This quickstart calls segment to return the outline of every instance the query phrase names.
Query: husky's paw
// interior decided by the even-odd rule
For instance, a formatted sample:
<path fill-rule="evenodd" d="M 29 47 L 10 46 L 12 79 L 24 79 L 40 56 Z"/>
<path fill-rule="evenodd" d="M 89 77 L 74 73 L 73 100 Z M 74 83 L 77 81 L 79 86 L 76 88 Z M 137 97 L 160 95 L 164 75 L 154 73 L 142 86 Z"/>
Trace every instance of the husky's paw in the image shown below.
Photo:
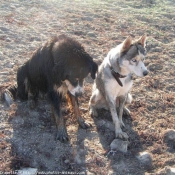
<path fill-rule="evenodd" d="M 116 134 L 116 138 L 126 139 L 126 140 L 130 137 L 127 135 L 128 134 L 122 131 L 117 131 Z"/>
<path fill-rule="evenodd" d="M 122 120 L 121 118 L 120 121 L 119 119 L 120 125 L 121 127 L 125 127 L 125 125 Z"/>
<path fill-rule="evenodd" d="M 126 116 L 130 116 L 130 110 L 128 108 L 124 107 L 123 110 L 123 115 Z"/>
<path fill-rule="evenodd" d="M 98 115 L 97 111 L 96 110 L 91 108 L 89 114 L 90 112 L 90 116 L 95 117 L 99 116 Z"/>

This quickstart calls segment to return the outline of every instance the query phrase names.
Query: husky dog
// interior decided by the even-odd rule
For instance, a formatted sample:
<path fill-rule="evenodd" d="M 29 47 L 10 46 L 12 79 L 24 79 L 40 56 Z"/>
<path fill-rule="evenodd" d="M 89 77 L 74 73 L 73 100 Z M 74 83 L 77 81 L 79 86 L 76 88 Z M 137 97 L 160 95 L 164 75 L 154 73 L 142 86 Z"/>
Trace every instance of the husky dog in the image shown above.
<path fill-rule="evenodd" d="M 116 137 L 127 139 L 128 135 L 122 131 L 121 126 L 125 126 L 122 120 L 124 106 L 126 102 L 131 102 L 132 98 L 129 92 L 131 90 L 133 82 L 132 81 L 132 74 L 136 74 L 134 75 L 141 77 L 148 75 L 148 71 L 144 64 L 144 61 L 146 53 L 145 44 L 146 46 L 146 35 L 144 35 L 137 40 L 138 41 L 133 42 L 130 36 L 121 43 L 114 48 L 110 50 L 107 56 L 99 67 L 95 81 L 93 86 L 93 90 L 92 95 L 90 99 L 89 105 L 90 109 L 90 115 L 94 116 L 98 116 L 96 109 L 101 108 L 105 108 L 110 110 L 115 127 L 115 133 Z"/>

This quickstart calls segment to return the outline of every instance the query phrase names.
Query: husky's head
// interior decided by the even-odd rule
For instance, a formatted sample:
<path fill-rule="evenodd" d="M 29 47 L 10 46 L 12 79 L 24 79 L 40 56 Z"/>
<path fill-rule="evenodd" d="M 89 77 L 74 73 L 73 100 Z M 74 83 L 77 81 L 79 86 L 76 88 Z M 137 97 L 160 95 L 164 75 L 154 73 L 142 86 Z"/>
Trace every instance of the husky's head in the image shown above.
<path fill-rule="evenodd" d="M 138 39 L 140 40 L 135 41 L 137 42 L 132 43 L 132 39 L 133 38 L 129 37 L 125 40 L 124 41 L 121 45 L 121 53 L 119 62 L 122 69 L 126 72 L 134 73 L 136 75 L 140 77 L 146 76 L 148 73 L 148 71 L 144 63 L 144 61 L 146 53 L 146 48 L 145 50 L 146 42 L 146 35 L 144 35 Z"/>

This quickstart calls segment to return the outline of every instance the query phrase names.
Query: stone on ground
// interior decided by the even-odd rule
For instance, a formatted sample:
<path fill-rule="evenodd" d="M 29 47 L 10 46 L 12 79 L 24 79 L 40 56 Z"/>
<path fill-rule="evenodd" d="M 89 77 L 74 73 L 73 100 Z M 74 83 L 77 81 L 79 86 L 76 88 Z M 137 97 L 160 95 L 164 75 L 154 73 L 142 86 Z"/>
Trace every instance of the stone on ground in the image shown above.
<path fill-rule="evenodd" d="M 119 139 L 114 139 L 110 145 L 110 147 L 112 151 L 116 150 L 126 153 L 127 151 L 128 146 L 129 142 L 128 141 L 124 141 Z"/>
<path fill-rule="evenodd" d="M 167 129 L 164 133 L 164 139 L 165 139 L 169 141 L 175 141 L 175 130 L 171 129 Z"/>
<path fill-rule="evenodd" d="M 149 152 L 143 151 L 145 152 L 140 152 L 139 155 L 136 156 L 139 161 L 144 168 L 149 169 L 152 167 L 152 156 Z"/>

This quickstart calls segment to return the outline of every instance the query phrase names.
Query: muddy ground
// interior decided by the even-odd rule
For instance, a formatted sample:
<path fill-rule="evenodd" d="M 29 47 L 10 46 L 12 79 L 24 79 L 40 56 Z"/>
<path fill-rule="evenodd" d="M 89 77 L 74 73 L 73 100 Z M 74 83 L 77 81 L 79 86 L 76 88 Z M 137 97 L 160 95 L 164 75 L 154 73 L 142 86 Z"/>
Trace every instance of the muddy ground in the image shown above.
<path fill-rule="evenodd" d="M 110 49 L 123 41 L 126 37 L 130 35 L 134 38 L 138 38 L 145 33 L 149 36 L 147 43 L 147 52 L 146 64 L 149 70 L 149 75 L 143 78 L 139 78 L 135 77 L 133 88 L 131 92 L 133 96 L 133 102 L 128 107 L 132 113 L 130 117 L 124 117 L 125 129 L 129 136 L 129 144 L 127 153 L 122 153 L 117 151 L 113 154 L 109 153 L 110 148 L 109 146 L 115 137 L 114 132 L 114 126 L 109 112 L 104 110 L 99 110 L 99 115 L 96 119 L 89 116 L 88 105 L 93 81 L 90 77 L 86 78 L 85 89 L 84 95 L 80 100 L 80 106 L 82 113 L 86 120 L 92 124 L 92 128 L 85 130 L 79 128 L 72 114 L 65 102 L 63 105 L 63 113 L 65 117 L 70 141 L 65 144 L 55 140 L 56 129 L 50 118 L 51 114 L 50 107 L 47 100 L 41 99 L 34 110 L 29 109 L 26 102 L 22 102 L 16 101 L 10 108 L 2 102 L 0 104 L 0 171 L 9 172 L 13 170 L 17 170 L 23 167 L 31 167 L 36 168 L 40 171 L 73 172 L 80 172 L 80 174 L 96 174 L 105 175 L 110 174 L 123 175 L 162 174 L 158 171 L 168 166 L 175 167 L 175 142 L 164 142 L 164 131 L 168 129 L 175 129 L 175 30 L 175 12 L 174 8 L 175 4 L 174 0 L 161 1 L 143 0 L 123 1 L 117 0 L 99 1 L 101 0 L 72 1 L 68 0 L 64 1 L 58 0 L 45 1 L 9 0 L 0 0 L 0 83 L 15 82 L 17 68 L 30 58 L 33 51 L 43 44 L 47 39 L 54 35 L 65 34 L 78 40 L 85 48 L 98 64 L 104 59 Z M 136 157 L 141 151 L 148 151 L 152 156 L 152 164 L 148 166 L 143 166 Z"/>

